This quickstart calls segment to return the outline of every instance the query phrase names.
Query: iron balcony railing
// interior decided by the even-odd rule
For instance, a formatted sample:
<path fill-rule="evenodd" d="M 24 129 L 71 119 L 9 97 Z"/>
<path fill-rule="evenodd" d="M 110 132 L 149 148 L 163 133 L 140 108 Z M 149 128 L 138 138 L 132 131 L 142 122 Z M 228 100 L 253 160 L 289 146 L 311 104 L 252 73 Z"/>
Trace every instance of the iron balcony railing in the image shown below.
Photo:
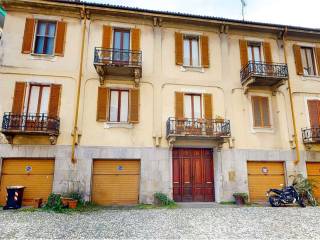
<path fill-rule="evenodd" d="M 103 64 L 107 65 L 124 66 L 140 66 L 141 68 L 142 62 L 142 52 L 140 51 L 129 50 L 123 49 L 110 48 L 106 48 L 96 47 L 95 50 L 94 64 Z"/>
<path fill-rule="evenodd" d="M 46 134 L 51 135 L 49 134 L 57 135 L 59 134 L 60 122 L 59 118 L 48 117 L 47 114 L 25 114 L 27 113 L 17 114 L 8 112 L 4 113 L 2 125 L 2 133 L 37 133 Z"/>
<path fill-rule="evenodd" d="M 259 62 L 249 61 L 249 63 L 241 70 L 240 75 L 241 79 L 241 83 L 245 82 L 247 80 L 252 76 L 269 78 L 286 79 L 288 78 L 288 68 L 286 64 L 272 63 Z"/>
<path fill-rule="evenodd" d="M 213 119 L 209 120 L 205 119 L 192 119 L 188 118 L 182 119 L 178 119 L 171 117 L 167 120 L 166 126 L 167 128 L 167 137 L 172 136 L 189 136 L 214 138 L 231 137 L 230 126 L 230 121 L 221 119 Z"/>
<path fill-rule="evenodd" d="M 302 131 L 302 138 L 304 143 L 320 143 L 320 127 L 313 127 L 311 128 L 303 128 Z"/>

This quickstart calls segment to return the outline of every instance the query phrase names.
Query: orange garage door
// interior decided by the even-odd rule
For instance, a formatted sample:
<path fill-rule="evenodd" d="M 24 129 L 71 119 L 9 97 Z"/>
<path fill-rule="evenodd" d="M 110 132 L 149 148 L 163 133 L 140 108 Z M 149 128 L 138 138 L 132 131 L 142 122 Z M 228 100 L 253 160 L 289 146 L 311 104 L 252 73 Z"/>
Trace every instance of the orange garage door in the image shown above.
<path fill-rule="evenodd" d="M 248 176 L 249 196 L 251 202 L 267 202 L 266 191 L 271 188 L 275 188 L 280 189 L 280 184 L 285 184 L 284 166 L 283 162 L 258 162 L 248 161 Z"/>
<path fill-rule="evenodd" d="M 31 205 L 34 198 L 42 198 L 45 202 L 52 190 L 52 186 L 54 170 L 54 160 L 42 159 L 4 159 L 2 162 L 2 167 L 0 187 L 0 204 L 5 206 L 6 198 L 6 186 L 17 185 L 21 185 L 26 187 L 24 191 L 23 205 Z"/>
<path fill-rule="evenodd" d="M 137 204 L 139 199 L 139 192 L 140 170 L 140 160 L 94 160 L 93 163 L 92 195 L 92 201 L 97 204 L 102 205 L 114 205 Z"/>
<path fill-rule="evenodd" d="M 316 187 L 314 190 L 314 194 L 316 199 L 319 201 L 320 201 L 320 162 L 307 162 L 307 171 L 308 177 L 310 180 L 314 180 L 314 183 Z"/>

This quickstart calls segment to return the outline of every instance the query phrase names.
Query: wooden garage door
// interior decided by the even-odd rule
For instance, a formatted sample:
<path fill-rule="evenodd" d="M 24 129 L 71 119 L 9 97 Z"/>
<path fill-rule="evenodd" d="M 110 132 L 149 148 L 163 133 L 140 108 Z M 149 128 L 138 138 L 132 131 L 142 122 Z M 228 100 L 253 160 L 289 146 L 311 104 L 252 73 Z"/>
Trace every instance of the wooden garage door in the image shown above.
<path fill-rule="evenodd" d="M 94 160 L 93 165 L 92 195 L 92 201 L 97 204 L 102 205 L 116 205 L 137 204 L 139 200 L 139 193 L 140 171 L 140 160 Z"/>
<path fill-rule="evenodd" d="M 31 205 L 34 198 L 42 198 L 45 202 L 52 191 L 52 186 L 54 170 L 54 160 L 42 159 L 4 159 L 2 163 L 2 167 L 0 187 L 0 204 L 5 206 L 6 198 L 6 186 L 15 185 L 20 185 L 25 186 L 23 201 L 23 205 Z"/>
<path fill-rule="evenodd" d="M 249 196 L 251 202 L 267 202 L 266 191 L 271 188 L 275 188 L 279 189 L 281 184 L 285 184 L 284 166 L 283 162 L 256 162 L 248 161 L 248 176 Z"/>
<path fill-rule="evenodd" d="M 307 170 L 308 178 L 312 180 L 314 180 L 314 182 L 316 186 L 315 190 L 314 188 L 314 193 L 315 197 L 319 202 L 320 200 L 320 162 L 307 162 Z"/>

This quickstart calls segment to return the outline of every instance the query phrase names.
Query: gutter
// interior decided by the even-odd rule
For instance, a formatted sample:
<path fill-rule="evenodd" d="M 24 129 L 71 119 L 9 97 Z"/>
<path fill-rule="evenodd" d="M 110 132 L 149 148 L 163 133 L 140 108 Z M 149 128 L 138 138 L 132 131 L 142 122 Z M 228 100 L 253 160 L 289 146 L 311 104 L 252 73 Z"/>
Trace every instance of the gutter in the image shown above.
<path fill-rule="evenodd" d="M 78 143 L 79 130 L 78 128 L 79 108 L 81 90 L 81 86 L 83 74 L 83 60 L 85 43 L 86 25 L 87 15 L 87 11 L 84 5 L 80 11 L 80 18 L 83 19 L 82 39 L 81 46 L 80 62 L 79 69 L 78 83 L 77 94 L 76 105 L 74 121 L 73 129 L 72 134 L 73 139 L 72 140 L 72 146 L 71 159 L 72 163 L 76 163 L 77 161 L 75 157 L 75 148 Z"/>
<path fill-rule="evenodd" d="M 288 70 L 288 88 L 289 94 L 290 104 L 292 119 L 294 133 L 293 137 L 294 137 L 295 146 L 296 154 L 296 159 L 294 160 L 294 164 L 297 165 L 300 161 L 300 155 L 298 138 L 297 131 L 295 116 L 295 112 L 293 100 L 293 96 L 291 86 L 289 72 Z M 288 28 L 286 27 L 285 27 L 282 38 L 283 42 L 284 54 L 285 62 L 287 65 L 287 59 L 286 44 L 286 40 L 285 38 L 288 32 Z"/>

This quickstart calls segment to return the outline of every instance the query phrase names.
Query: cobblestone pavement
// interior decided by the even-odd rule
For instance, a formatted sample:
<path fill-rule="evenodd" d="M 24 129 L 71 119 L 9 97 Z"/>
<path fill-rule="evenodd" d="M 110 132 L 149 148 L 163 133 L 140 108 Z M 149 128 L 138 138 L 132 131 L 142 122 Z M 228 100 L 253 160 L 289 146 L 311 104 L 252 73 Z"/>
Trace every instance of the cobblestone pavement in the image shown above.
<path fill-rule="evenodd" d="M 100 239 L 104 238 L 119 239 L 176 239 L 180 238 L 187 239 L 257 239 L 320 239 L 320 208 L 309 207 L 305 208 L 292 207 L 282 208 L 260 207 L 217 207 L 213 208 L 189 208 L 169 209 L 117 210 L 103 209 L 91 212 L 62 214 L 40 211 L 33 212 L 21 211 L 0 211 L 0 239 L 11 239 L 15 238 L 22 239 L 47 238 L 64 239 Z"/>

